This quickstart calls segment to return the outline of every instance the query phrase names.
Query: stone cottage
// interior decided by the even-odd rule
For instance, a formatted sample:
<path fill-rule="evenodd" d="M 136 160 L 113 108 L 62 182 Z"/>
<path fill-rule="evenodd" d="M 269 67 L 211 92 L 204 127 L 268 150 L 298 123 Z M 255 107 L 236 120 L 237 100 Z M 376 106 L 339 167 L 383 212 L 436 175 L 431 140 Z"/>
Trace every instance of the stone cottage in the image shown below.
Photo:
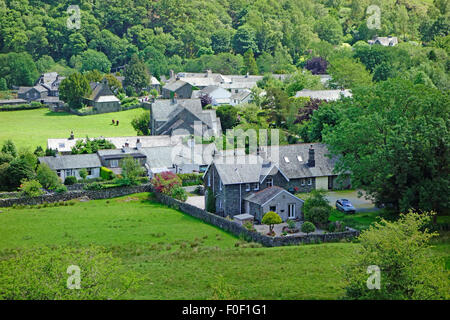
<path fill-rule="evenodd" d="M 59 156 L 61 155 L 51 156 L 39 157 L 39 163 L 44 163 L 48 165 L 53 171 L 55 171 L 63 182 L 68 176 L 73 176 L 80 180 L 81 177 L 79 173 L 81 169 L 86 169 L 88 173 L 87 179 L 91 179 L 100 177 L 100 173 L 101 163 L 99 157 L 95 154 L 79 154 L 75 155 L 71 155 Z"/>
<path fill-rule="evenodd" d="M 89 97 L 85 98 L 85 103 L 89 106 L 93 107 L 95 113 L 103 113 L 116 112 L 121 110 L 120 101 L 114 94 L 111 90 L 106 79 L 103 79 L 102 82 L 91 82 L 90 84 L 92 91 Z"/>
<path fill-rule="evenodd" d="M 162 89 L 161 93 L 163 98 L 166 99 L 176 98 L 183 99 L 187 99 L 191 98 L 193 89 L 192 85 L 184 81 L 180 80 L 176 80 L 171 82 L 170 82 L 163 86 Z"/>

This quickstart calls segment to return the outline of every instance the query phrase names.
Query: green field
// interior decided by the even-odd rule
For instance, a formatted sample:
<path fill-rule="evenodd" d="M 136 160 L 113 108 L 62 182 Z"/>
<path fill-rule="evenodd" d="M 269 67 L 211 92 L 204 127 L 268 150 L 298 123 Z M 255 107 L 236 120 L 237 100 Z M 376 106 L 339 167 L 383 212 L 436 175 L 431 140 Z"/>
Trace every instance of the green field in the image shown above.
<path fill-rule="evenodd" d="M 223 280 L 233 293 L 231 298 L 244 299 L 337 299 L 343 296 L 342 266 L 348 263 L 359 244 L 345 242 L 273 248 L 243 247 L 243 241 L 215 227 L 175 210 L 148 200 L 148 194 L 136 194 L 115 199 L 77 202 L 72 206 L 29 208 L 0 208 L 0 249 L 33 248 L 42 245 L 54 245 L 85 246 L 96 244 L 104 246 L 123 261 L 127 269 L 133 270 L 146 278 L 142 285 L 124 296 L 129 299 L 211 299 Z M 446 243 L 436 243 L 436 253 L 449 260 L 449 247 Z"/>
<path fill-rule="evenodd" d="M 39 145 L 45 149 L 48 138 L 68 138 L 72 129 L 76 137 L 94 137 L 135 136 L 136 132 L 131 125 L 131 119 L 145 111 L 139 108 L 126 111 L 87 116 L 81 116 L 65 113 L 55 113 L 45 109 L 41 109 L 18 111 L 0 112 L 0 143 L 7 139 L 12 139 L 18 148 L 24 147 L 35 148 Z M 112 126 L 112 119 L 119 120 L 119 126 Z"/>

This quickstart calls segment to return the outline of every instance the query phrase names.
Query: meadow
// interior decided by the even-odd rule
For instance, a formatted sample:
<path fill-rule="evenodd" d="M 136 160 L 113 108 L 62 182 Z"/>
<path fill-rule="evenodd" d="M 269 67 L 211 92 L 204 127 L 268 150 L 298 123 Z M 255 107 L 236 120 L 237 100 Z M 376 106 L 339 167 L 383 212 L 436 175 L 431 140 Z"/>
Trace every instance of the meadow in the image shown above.
<path fill-rule="evenodd" d="M 315 244 L 273 248 L 265 248 L 246 242 L 219 229 L 171 208 L 152 201 L 151 194 L 143 193 L 113 199 L 78 202 L 71 206 L 18 208 L 0 208 L 0 259 L 13 249 L 34 248 L 44 245 L 61 245 L 77 247 L 86 247 L 91 244 L 104 246 L 123 261 L 125 267 L 146 278 L 141 286 L 127 293 L 121 298 L 132 299 L 211 299 L 216 298 L 239 299 L 340 299 L 344 293 L 344 284 L 342 276 L 342 268 L 357 251 L 358 244 L 349 242 Z M 435 252 L 449 260 L 449 245 L 438 243 Z"/>
<path fill-rule="evenodd" d="M 76 137 L 84 137 L 88 136 L 92 138 L 102 136 L 106 137 L 123 136 L 134 136 L 137 134 L 131 125 L 131 120 L 145 111 L 141 108 L 118 112 L 86 116 L 79 116 L 67 113 L 56 113 L 52 112 L 47 109 L 41 109 L 18 111 L 0 112 L 0 144 L 9 139 L 13 140 L 18 148 L 32 148 L 33 150 L 40 145 L 45 149 L 48 138 L 68 138 L 72 129 Z M 112 119 L 119 120 L 119 126 L 112 126 Z"/>

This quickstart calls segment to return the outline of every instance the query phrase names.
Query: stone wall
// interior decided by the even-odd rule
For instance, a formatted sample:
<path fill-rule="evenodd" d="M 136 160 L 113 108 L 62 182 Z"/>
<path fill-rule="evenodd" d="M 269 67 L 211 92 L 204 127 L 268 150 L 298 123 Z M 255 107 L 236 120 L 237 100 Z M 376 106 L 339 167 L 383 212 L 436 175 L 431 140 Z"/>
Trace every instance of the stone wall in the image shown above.
<path fill-rule="evenodd" d="M 137 193 L 147 192 L 151 191 L 151 184 L 145 184 L 140 186 L 120 187 L 97 190 L 79 190 L 69 191 L 65 193 L 57 194 L 51 194 L 30 198 L 18 198 L 0 199 L 0 207 L 9 207 L 15 205 L 35 205 L 42 204 L 46 202 L 53 202 L 66 201 L 78 198 L 85 197 L 93 200 L 100 199 L 104 199 L 118 197 L 130 194 Z"/>
<path fill-rule="evenodd" d="M 218 227 L 236 236 L 242 236 L 245 240 L 256 242 L 268 247 L 295 245 L 302 243 L 313 243 L 338 241 L 342 239 L 350 239 L 359 235 L 359 231 L 349 228 L 344 232 L 335 233 L 317 234 L 279 237 L 271 237 L 255 232 L 248 231 L 247 229 L 239 224 L 191 205 L 174 199 L 162 194 L 155 192 L 155 197 L 162 203 L 171 207 L 179 210 L 189 215 L 199 219 L 205 222 Z"/>

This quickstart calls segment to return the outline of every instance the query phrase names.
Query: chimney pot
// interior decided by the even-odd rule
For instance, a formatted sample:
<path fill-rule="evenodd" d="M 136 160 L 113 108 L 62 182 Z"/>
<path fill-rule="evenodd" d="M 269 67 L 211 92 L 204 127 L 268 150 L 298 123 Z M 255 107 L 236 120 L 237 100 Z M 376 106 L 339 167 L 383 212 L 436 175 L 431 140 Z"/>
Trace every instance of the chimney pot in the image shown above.
<path fill-rule="evenodd" d="M 312 144 L 309 150 L 308 166 L 311 167 L 315 167 L 315 151 L 313 147 L 313 146 Z"/>

